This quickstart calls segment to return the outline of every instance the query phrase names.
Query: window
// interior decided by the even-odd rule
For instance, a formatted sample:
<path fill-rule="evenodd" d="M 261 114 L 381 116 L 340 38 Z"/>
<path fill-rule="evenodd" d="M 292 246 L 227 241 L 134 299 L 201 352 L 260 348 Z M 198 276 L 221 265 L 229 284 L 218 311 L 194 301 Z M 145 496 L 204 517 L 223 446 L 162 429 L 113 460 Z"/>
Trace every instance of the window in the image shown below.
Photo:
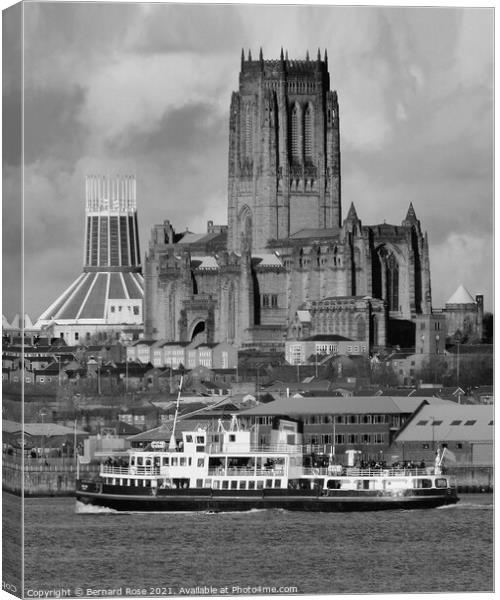
<path fill-rule="evenodd" d="M 426 425 L 428 421 L 426 420 L 421 420 L 417 422 L 417 426 L 424 426 Z"/>
<path fill-rule="evenodd" d="M 230 434 L 229 437 L 229 441 L 231 442 L 235 442 L 236 440 L 236 435 L 234 434 Z"/>
<path fill-rule="evenodd" d="M 491 426 L 494 424 L 494 421 L 492 420 L 487 424 Z"/>
<path fill-rule="evenodd" d="M 433 426 L 437 426 L 441 425 L 443 421 L 441 420 L 434 420 L 432 424 Z"/>
<path fill-rule="evenodd" d="M 306 160 L 311 160 L 313 151 L 313 126 L 312 109 L 310 105 L 308 105 L 305 111 L 304 120 L 304 148 Z"/>
<path fill-rule="evenodd" d="M 349 425 L 350 424 L 358 424 L 358 415 L 350 415 L 348 418 Z"/>
<path fill-rule="evenodd" d="M 202 458 L 198 458 L 197 462 L 197 466 L 200 468 L 203 468 L 204 466 L 204 459 Z"/>
<path fill-rule="evenodd" d="M 251 490 L 255 489 L 255 481 L 251 480 L 248 483 L 248 489 Z"/>
<path fill-rule="evenodd" d="M 274 295 L 271 295 L 271 307 L 276 308 L 278 305 L 278 297 L 276 294 L 272 294 Z"/>
<path fill-rule="evenodd" d="M 425 444 L 422 444 L 423 449 L 429 449 L 429 444 L 427 443 L 423 443 Z"/>
<path fill-rule="evenodd" d="M 456 446 L 457 449 L 461 449 L 463 448 L 463 444 L 461 443 L 457 443 Z"/>
<path fill-rule="evenodd" d="M 257 488 L 258 490 L 262 490 L 264 486 L 264 482 L 262 480 L 258 480 L 257 483 Z"/>
<path fill-rule="evenodd" d="M 135 315 L 139 315 L 139 308 L 138 306 L 134 306 L 133 309 L 133 314 Z"/>
<path fill-rule="evenodd" d="M 241 490 L 245 490 L 246 488 L 246 481 L 243 480 L 239 482 L 239 489 Z"/>
<path fill-rule="evenodd" d="M 446 488 L 447 486 L 447 480 L 444 478 L 439 478 L 435 479 L 435 487 L 438 488 Z"/>
<path fill-rule="evenodd" d="M 180 457 L 180 466 L 186 466 L 186 457 Z"/>
<path fill-rule="evenodd" d="M 75 335 L 75 341 L 79 340 L 79 332 L 75 332 L 74 337 Z"/>
<path fill-rule="evenodd" d="M 471 426 L 475 424 L 476 422 L 476 420 L 469 420 L 464 423 L 465 426 Z"/>
<path fill-rule="evenodd" d="M 222 489 L 229 489 L 229 482 L 227 480 L 223 480 L 225 481 L 222 481 Z"/>
<path fill-rule="evenodd" d="M 42 377 L 39 378 L 40 383 L 43 383 L 44 382 L 44 378 Z"/>
<path fill-rule="evenodd" d="M 277 488 L 281 488 L 281 480 L 277 479 L 274 482 L 274 487 Z"/>
<path fill-rule="evenodd" d="M 231 481 L 231 489 L 237 489 L 238 482 L 236 481 Z"/>
<path fill-rule="evenodd" d="M 267 488 L 272 488 L 273 480 L 271 479 L 266 479 L 265 486 Z"/>
<path fill-rule="evenodd" d="M 461 424 L 461 420 L 455 420 L 451 422 L 451 426 L 457 426 Z"/>
<path fill-rule="evenodd" d="M 295 104 L 291 111 L 290 126 L 290 151 L 292 162 L 298 162 L 300 158 L 299 143 L 299 120 L 298 109 Z"/>

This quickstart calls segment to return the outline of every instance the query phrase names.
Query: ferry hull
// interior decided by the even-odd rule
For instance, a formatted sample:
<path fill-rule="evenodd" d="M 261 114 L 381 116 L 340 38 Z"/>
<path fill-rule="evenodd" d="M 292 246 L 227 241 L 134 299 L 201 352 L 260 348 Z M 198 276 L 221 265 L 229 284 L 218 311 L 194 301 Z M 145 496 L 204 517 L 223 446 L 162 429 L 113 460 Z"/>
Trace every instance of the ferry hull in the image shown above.
<path fill-rule="evenodd" d="M 135 495 L 127 493 L 121 493 L 117 490 L 112 493 L 108 491 L 96 492 L 78 490 L 76 496 L 78 501 L 84 504 L 107 508 L 118 511 L 143 512 L 178 512 L 201 511 L 210 512 L 247 511 L 257 509 L 283 509 L 293 511 L 328 512 L 340 512 L 432 508 L 456 503 L 458 499 L 453 489 L 441 490 L 417 490 L 413 493 L 401 495 L 381 495 L 375 492 L 338 492 L 331 495 L 303 494 L 289 493 L 286 489 L 277 493 L 273 490 L 260 490 L 255 492 L 225 493 L 208 490 L 189 490 L 189 494 L 181 490 L 176 493 L 161 494 L 162 489 L 155 495 Z"/>

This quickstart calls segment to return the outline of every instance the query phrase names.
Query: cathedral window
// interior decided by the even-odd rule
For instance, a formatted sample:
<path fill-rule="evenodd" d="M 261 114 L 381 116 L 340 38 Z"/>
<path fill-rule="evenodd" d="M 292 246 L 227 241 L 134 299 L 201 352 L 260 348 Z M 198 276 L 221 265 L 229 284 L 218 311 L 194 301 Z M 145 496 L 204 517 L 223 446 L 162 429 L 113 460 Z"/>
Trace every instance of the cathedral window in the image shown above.
<path fill-rule="evenodd" d="M 246 109 L 245 120 L 245 153 L 247 158 L 251 158 L 253 150 L 252 143 L 252 122 L 251 105 L 248 105 Z"/>
<path fill-rule="evenodd" d="M 299 132 L 299 120 L 298 107 L 294 105 L 291 112 L 290 125 L 290 150 L 291 158 L 292 162 L 300 162 Z"/>
<path fill-rule="evenodd" d="M 399 270 L 397 260 L 392 253 L 387 260 L 387 297 L 389 305 L 389 310 L 394 311 L 399 311 Z"/>
<path fill-rule="evenodd" d="M 313 155 L 313 118 L 312 109 L 311 105 L 308 105 L 305 112 L 304 119 L 304 152 L 306 161 L 311 162 Z"/>

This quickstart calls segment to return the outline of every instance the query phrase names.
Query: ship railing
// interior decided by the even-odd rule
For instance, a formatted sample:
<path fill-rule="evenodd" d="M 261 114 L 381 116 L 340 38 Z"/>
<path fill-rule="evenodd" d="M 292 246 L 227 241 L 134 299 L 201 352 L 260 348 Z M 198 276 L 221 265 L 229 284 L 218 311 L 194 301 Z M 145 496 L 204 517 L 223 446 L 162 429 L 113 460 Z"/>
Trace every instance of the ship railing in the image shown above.
<path fill-rule="evenodd" d="M 354 467 L 347 467 L 343 472 L 346 476 L 367 477 L 376 477 L 387 476 L 391 477 L 414 476 L 422 476 L 434 474 L 434 468 L 415 468 L 411 469 L 405 468 L 376 468 L 362 469 Z"/>
<path fill-rule="evenodd" d="M 146 466 L 120 467 L 103 465 L 101 468 L 101 475 L 112 475 L 116 476 L 131 475 L 160 475 L 160 467 Z"/>
<path fill-rule="evenodd" d="M 301 470 L 304 476 L 322 476 L 337 477 L 341 476 L 348 477 L 397 477 L 434 475 L 434 469 L 430 468 L 399 469 L 397 468 L 377 468 L 362 469 L 354 467 L 344 467 L 336 465 L 328 467 L 305 467 Z"/>
<path fill-rule="evenodd" d="M 209 476 L 267 476 L 284 476 L 285 473 L 284 469 L 263 469 L 243 468 L 228 468 L 227 470 L 223 467 L 216 467 L 214 468 L 209 468 L 208 473 Z"/>

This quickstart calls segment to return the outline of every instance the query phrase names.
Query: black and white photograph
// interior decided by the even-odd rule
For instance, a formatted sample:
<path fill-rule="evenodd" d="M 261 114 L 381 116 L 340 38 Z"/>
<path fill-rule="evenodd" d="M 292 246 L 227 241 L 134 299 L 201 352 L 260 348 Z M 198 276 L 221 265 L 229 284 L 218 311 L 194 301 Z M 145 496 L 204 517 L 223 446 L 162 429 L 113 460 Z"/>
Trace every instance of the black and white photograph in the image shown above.
<path fill-rule="evenodd" d="M 43 1 L 2 2 L 2 530 L 2 592 L 30 599 L 337 596 L 347 594 L 494 593 L 494 124 L 495 12 L 493 7 L 301 4 Z"/>

